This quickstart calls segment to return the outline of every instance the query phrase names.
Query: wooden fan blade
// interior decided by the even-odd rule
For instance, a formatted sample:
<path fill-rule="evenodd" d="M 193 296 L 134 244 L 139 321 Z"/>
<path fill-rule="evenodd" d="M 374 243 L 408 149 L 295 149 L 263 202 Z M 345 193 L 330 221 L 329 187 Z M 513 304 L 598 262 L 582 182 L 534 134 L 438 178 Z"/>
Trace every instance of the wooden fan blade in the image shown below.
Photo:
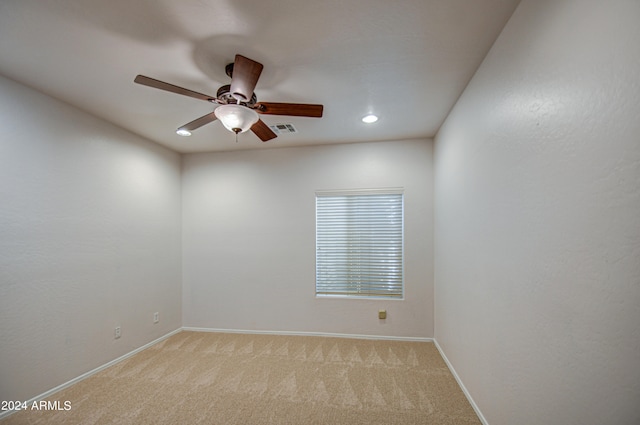
<path fill-rule="evenodd" d="M 236 55 L 232 75 L 232 80 L 230 88 L 230 94 L 237 99 L 244 102 L 251 100 L 254 90 L 263 68 L 263 65 L 241 55 Z"/>
<path fill-rule="evenodd" d="M 141 75 L 137 75 L 134 80 L 134 82 L 143 85 L 167 91 L 178 94 L 183 95 L 210 102 L 215 101 L 216 98 L 211 96 L 200 93 L 168 83 L 148 77 Z"/>
<path fill-rule="evenodd" d="M 274 138 L 278 136 L 261 120 L 259 120 L 251 127 L 251 131 L 255 134 L 264 142 L 265 142 Z"/>
<path fill-rule="evenodd" d="M 256 109 L 260 114 L 277 115 L 299 116 L 306 117 L 313 117 L 320 118 L 323 114 L 323 105 L 315 104 L 301 104 L 287 103 L 265 102 L 256 103 Z"/>
<path fill-rule="evenodd" d="M 213 111 L 212 113 L 207 114 L 188 123 L 180 127 L 179 129 L 183 129 L 185 130 L 192 131 L 201 127 L 207 124 L 216 120 L 217 118 Z"/>

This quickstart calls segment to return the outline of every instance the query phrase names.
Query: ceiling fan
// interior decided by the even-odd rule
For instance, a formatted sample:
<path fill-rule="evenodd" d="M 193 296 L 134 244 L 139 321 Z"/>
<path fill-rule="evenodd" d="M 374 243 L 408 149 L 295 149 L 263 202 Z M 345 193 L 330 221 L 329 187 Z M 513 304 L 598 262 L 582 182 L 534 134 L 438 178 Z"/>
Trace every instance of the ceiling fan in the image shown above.
<path fill-rule="evenodd" d="M 221 86 L 214 97 L 141 75 L 135 77 L 134 82 L 140 84 L 220 105 L 214 111 L 192 121 L 178 128 L 176 132 L 181 135 L 190 135 L 192 131 L 218 119 L 222 122 L 225 127 L 236 134 L 250 130 L 265 142 L 278 136 L 259 118 L 258 114 L 269 115 L 280 115 L 321 118 L 323 113 L 323 105 L 317 104 L 310 104 L 258 102 L 254 90 L 263 68 L 262 64 L 238 54 L 234 62 L 227 65 L 225 69 L 227 75 L 232 79 L 231 84 Z"/>

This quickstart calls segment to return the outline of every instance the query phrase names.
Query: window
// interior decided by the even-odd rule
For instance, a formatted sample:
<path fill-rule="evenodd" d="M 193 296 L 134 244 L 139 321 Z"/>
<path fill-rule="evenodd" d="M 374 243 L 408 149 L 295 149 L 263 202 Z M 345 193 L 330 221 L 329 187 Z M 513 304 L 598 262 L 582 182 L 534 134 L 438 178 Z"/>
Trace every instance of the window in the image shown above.
<path fill-rule="evenodd" d="M 334 192 L 316 192 L 316 296 L 324 296 L 392 297 L 403 298 L 403 189 L 348 191 Z"/>

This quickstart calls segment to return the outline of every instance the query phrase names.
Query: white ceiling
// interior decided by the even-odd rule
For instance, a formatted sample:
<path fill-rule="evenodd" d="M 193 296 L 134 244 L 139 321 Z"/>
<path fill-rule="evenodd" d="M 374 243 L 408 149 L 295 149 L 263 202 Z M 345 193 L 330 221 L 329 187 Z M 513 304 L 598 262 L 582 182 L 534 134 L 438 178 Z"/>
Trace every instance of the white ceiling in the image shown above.
<path fill-rule="evenodd" d="M 0 73 L 179 152 L 190 152 L 433 137 L 520 0 L 179 0 L 0 0 Z M 185 138 L 175 134 L 176 128 L 213 110 L 213 104 L 132 83 L 135 76 L 141 74 L 213 96 L 219 86 L 230 82 L 223 69 L 238 53 L 260 62 L 265 66 L 255 91 L 259 101 L 324 104 L 323 119 L 262 115 L 267 124 L 292 123 L 298 131 L 263 143 L 250 131 L 237 139 L 218 122 L 210 123 Z M 380 116 L 378 123 L 366 125 L 359 120 L 370 111 Z"/>

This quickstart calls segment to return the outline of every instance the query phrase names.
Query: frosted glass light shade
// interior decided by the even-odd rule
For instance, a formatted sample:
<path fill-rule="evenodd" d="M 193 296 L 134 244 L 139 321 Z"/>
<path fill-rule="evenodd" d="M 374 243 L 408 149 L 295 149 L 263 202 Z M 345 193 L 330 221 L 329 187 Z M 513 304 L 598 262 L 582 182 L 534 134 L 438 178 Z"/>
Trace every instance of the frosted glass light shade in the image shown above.
<path fill-rule="evenodd" d="M 243 133 L 250 129 L 252 125 L 256 123 L 259 118 L 257 112 L 244 106 L 235 104 L 230 104 L 228 105 L 222 105 L 217 107 L 214 111 L 215 115 L 229 131 L 236 133 Z"/>

